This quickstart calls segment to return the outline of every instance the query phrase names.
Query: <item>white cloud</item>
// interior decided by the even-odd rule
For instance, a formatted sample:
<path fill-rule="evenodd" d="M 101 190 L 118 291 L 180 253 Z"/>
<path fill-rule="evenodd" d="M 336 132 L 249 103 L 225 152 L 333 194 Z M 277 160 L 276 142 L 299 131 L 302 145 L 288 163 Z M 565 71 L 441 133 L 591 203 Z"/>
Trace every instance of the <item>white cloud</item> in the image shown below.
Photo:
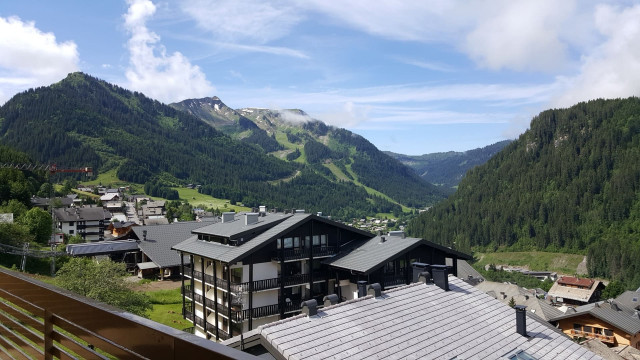
<path fill-rule="evenodd" d="M 130 53 L 130 66 L 125 73 L 131 88 L 142 92 L 151 97 L 164 102 L 172 102 L 197 97 L 211 96 L 215 90 L 199 67 L 191 64 L 187 58 L 179 52 L 175 52 L 169 55 L 163 45 L 159 44 L 160 37 L 146 27 L 147 20 L 154 15 L 156 8 L 150 0 L 128 0 L 129 6 L 128 12 L 124 15 L 125 27 L 130 33 L 131 37 L 128 42 L 128 49 Z"/>
<path fill-rule="evenodd" d="M 481 66 L 494 70 L 505 68 L 517 70 L 540 70 L 545 71 L 556 70 L 566 64 L 568 45 L 561 38 L 561 32 L 564 23 L 572 17 L 575 6 L 574 1 L 565 0 L 560 2 L 553 0 L 519 1 L 504 0 L 489 4 L 477 9 L 478 13 L 477 24 L 472 31 L 466 35 L 462 48 L 465 52 Z"/>
<path fill-rule="evenodd" d="M 79 57 L 76 44 L 71 41 L 59 43 L 53 33 L 44 33 L 36 27 L 34 22 L 24 22 L 18 17 L 0 18 L 0 57 L 0 104 L 4 103 L 9 97 L 17 92 L 33 87 L 48 85 L 53 82 L 58 81 L 69 73 L 78 70 Z"/>
<path fill-rule="evenodd" d="M 284 120 L 291 123 L 303 123 L 308 122 L 312 120 L 312 118 L 306 114 L 301 113 L 288 110 L 284 109 L 286 110 L 280 110 L 278 111 Z"/>
<path fill-rule="evenodd" d="M 180 2 L 181 9 L 193 18 L 200 27 L 212 33 L 220 42 L 242 42 L 246 41 L 263 44 L 288 34 L 293 27 L 303 19 L 300 11 L 294 6 L 284 1 L 240 0 L 189 0 Z"/>
<path fill-rule="evenodd" d="M 446 64 L 435 62 L 430 62 L 424 61 L 408 58 L 400 57 L 396 57 L 396 60 L 402 63 L 415 66 L 421 68 L 434 71 L 443 72 L 453 72 L 457 70 L 454 67 Z"/>
<path fill-rule="evenodd" d="M 283 47 L 279 47 L 259 45 L 247 45 L 228 43 L 214 43 L 219 47 L 226 49 L 238 51 L 249 52 L 253 52 L 266 53 L 276 55 L 280 55 L 293 57 L 303 59 L 307 59 L 310 57 L 300 51 L 293 49 Z"/>
<path fill-rule="evenodd" d="M 570 106 L 580 101 L 584 101 L 596 98 L 610 98 L 634 96 L 640 95 L 640 45 L 640 5 L 626 8 L 621 8 L 608 5 L 602 5 L 597 7 L 595 14 L 595 23 L 598 31 L 607 39 L 592 52 L 583 56 L 579 73 L 572 77 L 558 77 L 558 83 L 564 86 L 565 90 L 553 103 L 557 106 Z"/>

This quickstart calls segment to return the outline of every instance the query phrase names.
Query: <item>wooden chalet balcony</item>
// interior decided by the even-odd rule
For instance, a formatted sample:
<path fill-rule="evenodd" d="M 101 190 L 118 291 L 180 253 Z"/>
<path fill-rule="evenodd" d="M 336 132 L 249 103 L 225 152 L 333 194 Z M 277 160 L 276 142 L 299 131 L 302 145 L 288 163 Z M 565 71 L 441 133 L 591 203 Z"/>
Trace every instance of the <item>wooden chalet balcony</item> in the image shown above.
<path fill-rule="evenodd" d="M 75 295 L 9 270 L 0 269 L 0 358 L 31 359 L 115 358 L 124 359 L 183 359 L 187 358 L 246 359 L 255 359 L 253 356 L 140 317 L 92 300 Z"/>
<path fill-rule="evenodd" d="M 571 331 L 571 335 L 576 337 L 580 337 L 592 339 L 598 339 L 603 342 L 606 343 L 615 344 L 615 338 L 613 335 L 609 336 L 606 335 L 593 333 L 589 332 L 585 332 L 580 330 L 572 329 Z"/>
<path fill-rule="evenodd" d="M 229 287 L 232 293 L 249 292 L 249 282 L 237 283 L 232 282 L 229 286 L 228 280 L 216 278 L 215 283 L 219 289 L 226 291 Z M 280 288 L 281 278 L 277 277 L 278 278 L 273 278 L 253 281 L 253 291 L 260 291 Z M 284 287 L 299 285 L 309 283 L 310 279 L 309 274 L 298 274 L 298 275 L 284 276 Z M 194 279 L 201 280 L 204 278 L 205 283 L 212 285 L 214 284 L 214 278 L 212 275 L 204 274 L 198 271 L 193 272 Z M 327 280 L 328 276 L 324 273 L 314 273 L 313 278 L 314 282 Z M 191 271 L 190 267 L 185 266 L 185 275 L 191 278 Z"/>
<path fill-rule="evenodd" d="M 291 249 L 277 250 L 272 257 L 272 261 L 283 261 L 300 260 L 309 258 L 309 248 L 297 248 L 295 249 Z M 312 251 L 314 258 L 328 257 L 336 254 L 336 247 L 332 246 L 314 246 Z"/>
<path fill-rule="evenodd" d="M 215 337 L 216 333 L 216 329 L 215 325 L 209 322 L 198 316 L 196 316 L 191 312 L 185 309 L 183 311 L 183 315 L 187 320 L 191 321 L 196 325 L 204 330 L 205 324 L 206 322 L 207 332 Z M 228 333 L 222 329 L 218 328 L 218 335 L 221 340 L 226 340 L 230 338 Z M 252 359 L 255 357 L 251 357 Z"/>

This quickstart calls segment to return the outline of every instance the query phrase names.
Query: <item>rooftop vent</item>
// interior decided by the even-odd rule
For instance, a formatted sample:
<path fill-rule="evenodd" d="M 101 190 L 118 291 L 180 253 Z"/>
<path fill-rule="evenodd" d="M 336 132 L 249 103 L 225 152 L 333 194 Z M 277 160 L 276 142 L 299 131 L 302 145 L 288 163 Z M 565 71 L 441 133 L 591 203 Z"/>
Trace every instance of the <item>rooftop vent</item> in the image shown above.
<path fill-rule="evenodd" d="M 301 303 L 301 312 L 309 316 L 309 317 L 317 315 L 317 302 L 315 299 L 311 299 Z"/>
<path fill-rule="evenodd" d="M 433 278 L 434 283 L 439 287 L 445 291 L 449 291 L 448 274 L 448 267 L 445 265 L 431 265 L 431 271 Z"/>
<path fill-rule="evenodd" d="M 422 272 L 418 275 L 418 279 L 417 282 L 419 282 L 427 284 L 431 283 L 431 274 L 427 271 L 423 272 Z"/>
<path fill-rule="evenodd" d="M 358 281 L 357 284 L 358 294 L 358 298 L 360 298 L 366 296 L 367 291 L 366 290 L 367 281 Z"/>
<path fill-rule="evenodd" d="M 298 209 L 293 212 L 296 214 L 304 214 L 305 212 L 305 210 L 303 209 Z"/>
<path fill-rule="evenodd" d="M 386 240 L 385 236 L 380 236 L 380 243 L 384 243 Z"/>
<path fill-rule="evenodd" d="M 226 223 L 231 222 L 235 219 L 235 212 L 225 212 L 223 213 L 222 214 L 222 223 Z"/>
<path fill-rule="evenodd" d="M 382 293 L 381 292 L 381 286 L 379 283 L 376 283 L 369 285 L 367 289 L 368 295 L 372 295 L 377 298 L 380 297 L 381 297 Z"/>
<path fill-rule="evenodd" d="M 259 212 L 262 213 L 266 213 L 267 211 L 267 207 L 263 205 L 261 206 L 259 206 Z"/>
<path fill-rule="evenodd" d="M 143 230 L 143 240 L 146 241 L 147 241 L 147 230 L 145 230 L 147 229 Z"/>
<path fill-rule="evenodd" d="M 404 231 L 390 231 L 389 234 L 389 236 L 400 237 L 404 239 L 406 236 Z"/>
<path fill-rule="evenodd" d="M 323 213 L 321 212 L 317 212 L 317 216 L 320 217 L 324 216 L 323 215 Z"/>
<path fill-rule="evenodd" d="M 611 309 L 617 311 L 621 311 L 621 310 L 617 303 L 616 303 L 612 301 L 611 304 Z"/>
<path fill-rule="evenodd" d="M 328 306 L 337 304 L 339 300 L 339 298 L 337 294 L 332 294 L 328 295 L 323 298 L 324 306 L 326 307 Z"/>
<path fill-rule="evenodd" d="M 259 216 L 261 214 L 257 213 L 246 213 L 245 216 L 245 225 L 250 225 L 255 224 L 258 222 Z"/>
<path fill-rule="evenodd" d="M 516 329 L 517 333 L 525 337 L 527 337 L 526 324 L 526 306 L 522 305 L 517 305 L 515 306 L 516 312 Z"/>
<path fill-rule="evenodd" d="M 413 264 L 412 262 L 413 271 L 413 275 L 412 282 L 417 282 L 419 281 L 419 277 L 420 275 L 425 273 L 425 271 L 428 275 L 427 281 L 430 281 L 431 279 L 430 269 L 430 265 L 425 263 L 415 262 Z"/>

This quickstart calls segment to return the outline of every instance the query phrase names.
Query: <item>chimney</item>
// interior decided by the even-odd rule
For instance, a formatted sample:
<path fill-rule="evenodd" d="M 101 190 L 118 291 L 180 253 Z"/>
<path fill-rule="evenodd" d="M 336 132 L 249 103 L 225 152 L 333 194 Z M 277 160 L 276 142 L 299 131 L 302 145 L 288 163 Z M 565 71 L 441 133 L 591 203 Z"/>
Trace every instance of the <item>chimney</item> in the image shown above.
<path fill-rule="evenodd" d="M 448 267 L 445 265 L 431 265 L 431 270 L 433 278 L 434 283 L 439 287 L 445 291 L 449 291 L 448 274 Z"/>
<path fill-rule="evenodd" d="M 372 295 L 377 298 L 380 297 L 381 297 L 381 287 L 379 283 L 376 283 L 369 285 L 367 288 L 368 295 Z"/>
<path fill-rule="evenodd" d="M 525 337 L 528 337 L 526 329 L 526 306 L 522 305 L 517 305 L 515 306 L 516 312 L 516 329 L 517 333 Z"/>
<path fill-rule="evenodd" d="M 145 230 L 147 229 L 143 230 L 143 241 L 147 241 L 147 230 Z"/>
<path fill-rule="evenodd" d="M 389 236 L 393 236 L 403 238 L 405 238 L 405 234 L 404 231 L 390 231 L 389 234 Z"/>
<path fill-rule="evenodd" d="M 384 243 L 386 240 L 385 236 L 381 236 L 380 239 L 380 243 Z"/>
<path fill-rule="evenodd" d="M 366 296 L 367 292 L 366 288 L 367 282 L 368 281 L 358 281 L 357 284 L 358 294 L 358 298 L 360 298 Z"/>
<path fill-rule="evenodd" d="M 611 304 L 611 309 L 617 311 L 621 311 L 621 310 L 617 303 L 616 303 L 612 301 Z"/>
<path fill-rule="evenodd" d="M 418 282 L 419 280 L 419 276 L 422 274 L 427 273 L 428 275 L 426 281 L 430 281 L 431 279 L 430 269 L 430 265 L 428 264 L 417 262 L 413 262 L 412 265 L 413 269 L 413 273 L 412 282 Z"/>
<path fill-rule="evenodd" d="M 323 215 L 323 213 L 321 212 L 317 212 L 317 216 L 320 217 L 324 216 Z"/>
<path fill-rule="evenodd" d="M 328 295 L 323 298 L 324 306 L 325 307 L 337 304 L 339 300 L 339 298 L 337 294 L 331 294 L 329 295 Z"/>
<path fill-rule="evenodd" d="M 296 214 L 304 214 L 305 212 L 305 210 L 303 209 L 298 209 L 294 211 L 292 211 Z"/>
<path fill-rule="evenodd" d="M 313 316 L 317 315 L 317 302 L 315 299 L 311 299 L 301 303 L 301 312 L 305 314 L 310 317 Z"/>
<path fill-rule="evenodd" d="M 259 207 L 259 212 L 262 213 L 266 213 L 267 211 L 267 210 L 266 206 L 262 205 L 260 206 Z"/>
<path fill-rule="evenodd" d="M 250 225 L 254 224 L 258 222 L 259 214 L 260 213 L 246 213 L 245 216 L 245 225 Z"/>
<path fill-rule="evenodd" d="M 231 222 L 235 219 L 235 212 L 225 212 L 223 213 L 222 214 L 222 223 L 226 223 Z"/>

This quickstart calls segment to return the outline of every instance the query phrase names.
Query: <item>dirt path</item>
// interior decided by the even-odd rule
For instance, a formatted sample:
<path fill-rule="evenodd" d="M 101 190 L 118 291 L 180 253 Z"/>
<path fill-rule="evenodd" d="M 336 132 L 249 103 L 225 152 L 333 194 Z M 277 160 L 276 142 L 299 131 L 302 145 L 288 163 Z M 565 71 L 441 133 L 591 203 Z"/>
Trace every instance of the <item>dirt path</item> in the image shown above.
<path fill-rule="evenodd" d="M 576 273 L 579 275 L 586 275 L 588 274 L 587 265 L 587 258 L 588 257 L 584 256 L 582 262 L 577 266 Z"/>

